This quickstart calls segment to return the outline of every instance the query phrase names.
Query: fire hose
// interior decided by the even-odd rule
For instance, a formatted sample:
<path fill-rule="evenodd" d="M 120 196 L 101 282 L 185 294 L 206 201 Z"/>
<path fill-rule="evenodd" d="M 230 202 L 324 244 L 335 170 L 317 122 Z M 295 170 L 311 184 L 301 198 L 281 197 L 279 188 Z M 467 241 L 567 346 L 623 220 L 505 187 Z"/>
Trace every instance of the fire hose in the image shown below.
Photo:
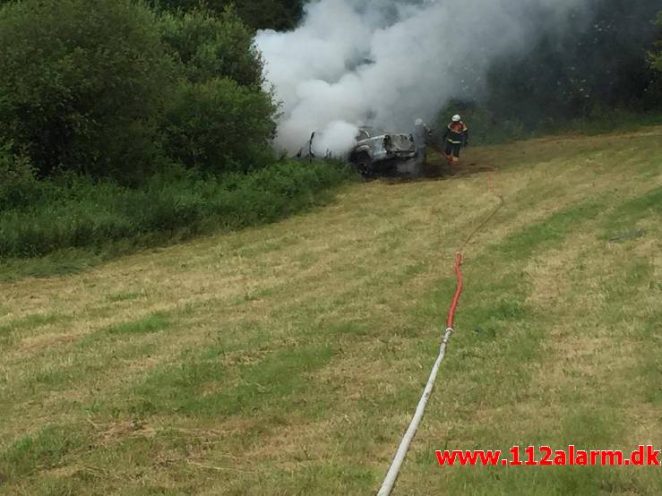
<path fill-rule="evenodd" d="M 427 383 L 412 420 L 402 439 L 385 479 L 379 491 L 377 496 L 389 496 L 393 489 L 410 446 L 415 436 L 426 409 L 427 404 L 432 394 L 440 367 L 445 358 L 448 345 L 451 337 L 455 330 L 455 317 L 464 288 L 462 268 L 464 260 L 464 250 L 476 234 L 486 226 L 504 205 L 504 198 L 498 194 L 499 204 L 493 212 L 477 227 L 472 231 L 456 254 L 454 269 L 456 277 L 456 289 L 450 307 L 446 323 L 446 329 L 443 336 L 438 356 L 434 364 Z M 490 193 L 494 191 L 493 179 L 490 173 L 488 180 Z"/>

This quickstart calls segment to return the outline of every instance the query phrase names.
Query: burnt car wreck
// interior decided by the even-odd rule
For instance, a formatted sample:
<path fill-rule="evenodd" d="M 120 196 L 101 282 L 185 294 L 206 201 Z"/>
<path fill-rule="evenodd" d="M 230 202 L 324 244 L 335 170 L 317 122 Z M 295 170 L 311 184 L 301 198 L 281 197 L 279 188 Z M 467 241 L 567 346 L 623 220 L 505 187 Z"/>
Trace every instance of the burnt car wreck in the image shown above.
<path fill-rule="evenodd" d="M 379 133 L 372 135 L 368 129 L 361 129 L 357 142 L 348 157 L 348 161 L 363 177 L 388 176 L 418 176 L 424 157 L 419 157 L 418 151 L 413 134 Z"/>
<path fill-rule="evenodd" d="M 413 134 L 394 133 L 375 130 L 365 127 L 360 129 L 353 147 L 345 156 L 335 157 L 327 152 L 322 158 L 334 158 L 344 160 L 358 171 L 364 178 L 385 177 L 418 177 L 422 175 L 425 158 L 425 143 L 418 143 Z M 296 157 L 303 158 L 314 158 L 319 156 L 314 153 L 316 133 L 313 133 L 307 146 L 301 149 Z"/>

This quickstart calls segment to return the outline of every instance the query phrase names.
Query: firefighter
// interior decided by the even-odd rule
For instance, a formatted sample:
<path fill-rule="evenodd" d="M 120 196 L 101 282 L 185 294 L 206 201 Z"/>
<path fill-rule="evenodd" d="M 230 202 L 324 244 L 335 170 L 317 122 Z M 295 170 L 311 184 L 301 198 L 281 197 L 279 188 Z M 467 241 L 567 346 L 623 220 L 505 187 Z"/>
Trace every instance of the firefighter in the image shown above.
<path fill-rule="evenodd" d="M 446 143 L 445 150 L 445 155 L 449 163 L 457 163 L 459 160 L 461 148 L 468 146 L 468 128 L 462 120 L 460 115 L 456 114 L 452 118 L 451 122 L 448 126 L 444 134 L 444 139 Z"/>
<path fill-rule="evenodd" d="M 431 135 L 431 131 L 422 119 L 418 118 L 415 122 L 414 135 L 414 141 L 417 151 L 417 157 L 420 163 L 424 163 L 426 159 L 427 151 L 427 144 L 429 136 Z"/>

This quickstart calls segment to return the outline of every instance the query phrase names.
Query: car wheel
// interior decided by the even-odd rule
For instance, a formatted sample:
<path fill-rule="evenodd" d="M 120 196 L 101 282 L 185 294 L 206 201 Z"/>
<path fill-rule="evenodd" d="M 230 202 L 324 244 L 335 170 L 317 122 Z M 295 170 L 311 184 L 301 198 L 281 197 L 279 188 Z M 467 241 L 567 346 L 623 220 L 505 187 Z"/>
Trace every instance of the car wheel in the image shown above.
<path fill-rule="evenodd" d="M 370 177 L 372 170 L 372 162 L 369 155 L 366 153 L 361 153 L 352 158 L 352 162 L 356 170 L 364 177 Z"/>

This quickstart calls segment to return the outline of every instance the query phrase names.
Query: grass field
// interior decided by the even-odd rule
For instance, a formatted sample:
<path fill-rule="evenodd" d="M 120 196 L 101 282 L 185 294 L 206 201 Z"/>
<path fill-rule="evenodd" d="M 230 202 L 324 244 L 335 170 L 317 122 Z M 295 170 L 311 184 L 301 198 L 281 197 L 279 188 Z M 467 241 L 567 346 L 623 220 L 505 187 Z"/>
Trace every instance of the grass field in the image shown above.
<path fill-rule="evenodd" d="M 455 282 L 451 269 L 456 248 L 499 202 L 488 189 L 488 168 L 506 204 L 466 248 L 466 286 L 451 347 L 427 413 L 396 487 L 396 495 L 452 494 L 491 495 L 656 495 L 662 492 L 660 468 L 438 468 L 434 449 L 508 449 L 515 444 L 632 450 L 637 444 L 662 444 L 662 127 L 653 127 L 634 134 L 533 140 L 502 147 L 469 149 L 461 173 L 445 179 L 404 183 L 374 182 L 346 186 L 332 205 L 274 224 L 129 256 L 74 275 L 0 283 L 0 495 L 362 495 L 376 492 L 412 414 L 437 353 L 443 323 Z"/>

